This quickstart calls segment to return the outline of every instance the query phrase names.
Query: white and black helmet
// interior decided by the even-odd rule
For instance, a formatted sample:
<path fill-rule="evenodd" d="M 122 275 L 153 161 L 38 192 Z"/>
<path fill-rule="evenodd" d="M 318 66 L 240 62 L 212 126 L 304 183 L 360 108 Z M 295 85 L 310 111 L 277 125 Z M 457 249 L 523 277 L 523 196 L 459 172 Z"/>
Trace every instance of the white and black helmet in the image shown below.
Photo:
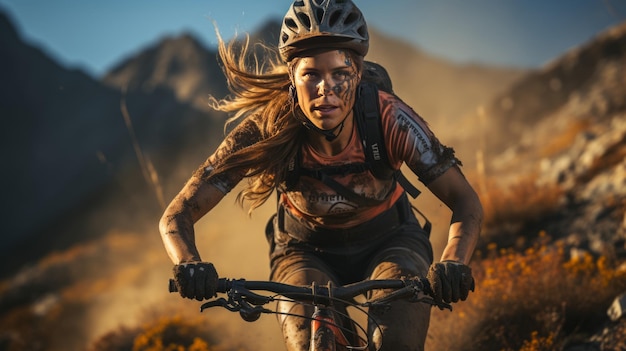
<path fill-rule="evenodd" d="M 295 0 L 284 17 L 279 38 L 279 43 L 278 47 L 282 58 L 286 63 L 300 52 L 316 48 L 334 48 L 351 49 L 363 57 L 367 54 L 369 46 L 369 37 L 366 22 L 361 12 L 351 0 Z"/>

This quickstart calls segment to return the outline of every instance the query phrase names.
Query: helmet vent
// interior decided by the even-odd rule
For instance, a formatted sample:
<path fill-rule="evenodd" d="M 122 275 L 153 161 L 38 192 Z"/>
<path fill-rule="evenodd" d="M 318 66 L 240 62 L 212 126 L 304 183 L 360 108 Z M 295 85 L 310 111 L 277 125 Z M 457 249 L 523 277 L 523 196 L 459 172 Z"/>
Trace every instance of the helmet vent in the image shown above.
<path fill-rule="evenodd" d="M 299 30 L 298 29 L 298 26 L 294 20 L 290 18 L 286 18 L 284 22 L 285 26 L 286 26 L 291 29 L 295 31 Z"/>
<path fill-rule="evenodd" d="M 318 8 L 317 10 L 316 8 L 315 14 L 317 22 L 318 23 L 322 23 L 322 21 L 324 14 L 324 9 Z"/>
<path fill-rule="evenodd" d="M 302 13 L 298 13 L 297 15 L 302 24 L 309 29 L 311 28 L 311 21 L 309 17 L 306 14 Z"/>
<path fill-rule="evenodd" d="M 368 37 L 368 33 L 367 28 L 366 26 L 360 26 L 357 31 L 362 37 L 366 38 Z"/>
<path fill-rule="evenodd" d="M 355 22 L 359 19 L 359 15 L 357 13 L 353 12 L 351 12 L 347 17 L 344 22 L 345 25 L 347 25 L 351 24 Z"/>
<path fill-rule="evenodd" d="M 301 53 L 308 50 L 318 48 L 337 48 L 354 50 L 359 56 L 365 56 L 369 48 L 369 38 L 367 26 L 363 15 L 353 2 L 354 0 L 291 0 L 293 3 L 284 17 L 279 38 L 279 49 L 282 61 L 288 62 Z"/>
<path fill-rule="evenodd" d="M 332 13 L 329 20 L 329 25 L 332 27 L 336 25 L 336 23 L 339 19 L 341 15 L 341 13 L 340 11 L 336 11 Z"/>

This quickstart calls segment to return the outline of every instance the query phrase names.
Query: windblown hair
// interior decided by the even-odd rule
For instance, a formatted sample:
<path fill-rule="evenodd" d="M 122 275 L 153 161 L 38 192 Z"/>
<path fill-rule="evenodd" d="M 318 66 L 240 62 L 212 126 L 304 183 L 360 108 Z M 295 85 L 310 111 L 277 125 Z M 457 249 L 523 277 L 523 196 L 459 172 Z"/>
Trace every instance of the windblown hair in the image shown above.
<path fill-rule="evenodd" d="M 293 102 L 288 92 L 291 82 L 288 67 L 281 62 L 274 51 L 267 47 L 259 45 L 262 50 L 262 57 L 250 49 L 249 38 L 242 42 L 232 40 L 226 45 L 218 33 L 218 48 L 219 56 L 231 95 L 221 100 L 211 98 L 210 105 L 215 109 L 232 114 L 224 127 L 248 117 L 253 118 L 261 134 L 261 140 L 247 147 L 237 150 L 217 165 L 213 175 L 232 170 L 244 171 L 249 184 L 237 195 L 237 201 L 243 205 L 244 200 L 249 200 L 251 204 L 250 211 L 262 205 L 279 185 L 284 182 L 289 162 L 294 158 L 304 136 L 304 127 L 293 115 Z"/>
<path fill-rule="evenodd" d="M 218 34 L 218 53 L 231 95 L 220 100 L 211 97 L 210 104 L 214 109 L 226 112 L 232 115 L 227 121 L 226 126 L 246 118 L 253 118 L 261 135 L 260 141 L 242 149 L 235 150 L 218 164 L 214 170 L 212 176 L 229 171 L 244 171 L 249 184 L 237 195 L 237 200 L 242 206 L 245 199 L 251 202 L 250 212 L 260 206 L 267 200 L 274 190 L 279 189 L 286 179 L 289 164 L 294 159 L 305 138 L 306 129 L 301 122 L 306 118 L 297 105 L 297 99 L 290 95 L 291 77 L 302 57 L 295 57 L 287 65 L 281 62 L 275 50 L 259 44 L 258 48 L 262 49 L 260 54 L 250 49 L 249 36 L 242 42 L 233 40 L 226 44 Z M 357 70 L 361 71 L 363 67 L 363 57 L 350 50 L 346 50 L 356 64 Z M 310 51 L 320 51 L 319 47 Z"/>

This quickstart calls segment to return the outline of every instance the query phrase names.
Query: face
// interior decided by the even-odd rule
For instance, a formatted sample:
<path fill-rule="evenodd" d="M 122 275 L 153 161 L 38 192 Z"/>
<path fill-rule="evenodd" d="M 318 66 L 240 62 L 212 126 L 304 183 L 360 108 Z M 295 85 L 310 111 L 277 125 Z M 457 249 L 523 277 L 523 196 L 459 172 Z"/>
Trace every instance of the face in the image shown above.
<path fill-rule="evenodd" d="M 296 89 L 299 105 L 306 117 L 317 127 L 325 130 L 329 130 L 336 127 L 351 113 L 355 100 L 356 88 L 360 79 L 356 66 L 347 52 L 339 50 L 332 50 L 301 58 L 294 68 L 293 75 L 294 85 Z"/>

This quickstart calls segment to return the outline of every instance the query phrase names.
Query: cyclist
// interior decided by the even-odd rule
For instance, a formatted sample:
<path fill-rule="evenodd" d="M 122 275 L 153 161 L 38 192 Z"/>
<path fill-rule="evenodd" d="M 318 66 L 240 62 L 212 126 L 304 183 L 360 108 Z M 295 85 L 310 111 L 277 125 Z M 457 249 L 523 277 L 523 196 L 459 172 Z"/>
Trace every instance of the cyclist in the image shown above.
<path fill-rule="evenodd" d="M 395 279 L 407 276 L 427 276 L 432 285 L 435 299 L 446 302 L 465 300 L 474 286 L 469 262 L 478 238 L 482 219 L 482 207 L 476 194 L 463 175 L 453 149 L 442 145 L 421 117 L 394 95 L 380 91 L 378 95 L 385 145 L 391 165 L 397 170 L 404 162 L 419 178 L 452 212 L 448 241 L 439 262 L 433 263 L 433 254 L 428 235 L 414 215 L 404 189 L 393 178 L 379 179 L 368 170 L 346 171 L 344 166 L 364 163 L 362 136 L 358 133 L 354 108 L 369 42 L 366 23 L 360 10 L 349 0 L 298 0 L 293 2 L 284 18 L 279 38 L 280 62 L 273 60 L 269 69 L 252 71 L 243 59 L 251 54 L 246 45 L 226 44 L 219 39 L 219 53 L 232 95 L 212 104 L 217 109 L 232 113 L 239 123 L 192 176 L 166 209 L 160 223 L 160 230 L 166 250 L 174 264 L 174 279 L 182 297 L 200 299 L 214 297 L 218 274 L 212 264 L 202 259 L 194 241 L 194 223 L 219 203 L 224 196 L 246 177 L 249 182 L 238 195 L 238 201 L 250 200 L 251 210 L 261 205 L 276 191 L 278 195 L 277 212 L 265 229 L 270 247 L 271 280 L 297 285 L 322 284 L 345 284 L 365 279 Z M 390 309 L 371 311 L 382 332 L 371 330 L 373 340 L 379 345 L 384 335 L 383 350 L 423 350 L 430 317 L 430 307 L 425 304 L 394 302 Z M 308 350 L 309 338 L 308 321 L 295 317 L 279 317 L 288 350 Z M 303 169 L 322 170 L 339 169 L 343 172 L 328 172 L 326 178 L 357 195 L 347 196 L 327 181 L 303 174 L 289 185 L 288 178 L 295 161 Z M 311 314 L 297 304 L 279 303 L 280 312 Z"/>

